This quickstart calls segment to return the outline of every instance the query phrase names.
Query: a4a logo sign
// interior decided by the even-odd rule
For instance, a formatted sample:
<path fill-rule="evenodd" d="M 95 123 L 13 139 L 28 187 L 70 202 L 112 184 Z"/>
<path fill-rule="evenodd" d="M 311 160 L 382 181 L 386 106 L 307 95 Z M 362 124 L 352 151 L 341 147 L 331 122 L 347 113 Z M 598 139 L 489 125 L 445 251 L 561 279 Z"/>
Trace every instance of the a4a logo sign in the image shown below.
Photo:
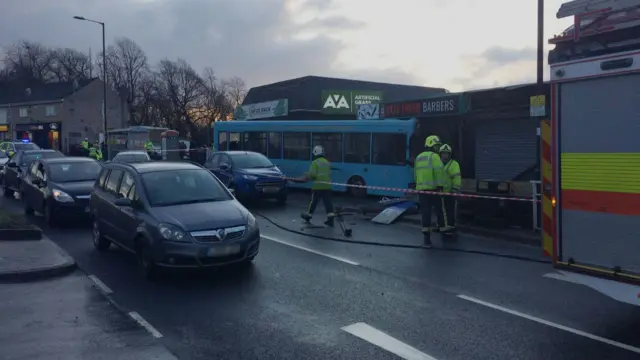
<path fill-rule="evenodd" d="M 350 109 L 350 105 L 345 96 L 340 94 L 330 94 L 326 99 L 326 100 L 323 106 L 323 109 L 329 109 L 327 108 L 338 109 Z"/>

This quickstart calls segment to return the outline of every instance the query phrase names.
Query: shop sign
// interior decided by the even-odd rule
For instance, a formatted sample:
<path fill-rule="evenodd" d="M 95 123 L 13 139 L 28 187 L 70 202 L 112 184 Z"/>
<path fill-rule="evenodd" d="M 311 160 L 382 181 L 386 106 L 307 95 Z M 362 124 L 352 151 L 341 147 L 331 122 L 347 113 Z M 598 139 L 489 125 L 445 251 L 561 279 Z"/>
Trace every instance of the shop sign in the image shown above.
<path fill-rule="evenodd" d="M 422 117 L 448 115 L 453 115 L 462 113 L 467 110 L 460 104 L 464 102 L 461 94 L 448 96 L 411 101 L 385 104 L 381 106 L 380 113 L 380 118 L 405 117 Z"/>
<path fill-rule="evenodd" d="M 357 120 L 374 119 L 380 119 L 380 104 L 361 104 L 357 106 Z"/>
<path fill-rule="evenodd" d="M 268 118 L 288 115 L 288 99 L 280 99 L 278 100 L 270 101 L 258 103 L 239 106 L 236 110 L 234 118 L 236 120 L 248 120 Z"/>
<path fill-rule="evenodd" d="M 383 100 L 383 92 L 379 91 L 353 90 L 324 90 L 321 94 L 321 112 L 325 114 L 355 114 L 359 105 L 372 104 L 380 104 Z"/>

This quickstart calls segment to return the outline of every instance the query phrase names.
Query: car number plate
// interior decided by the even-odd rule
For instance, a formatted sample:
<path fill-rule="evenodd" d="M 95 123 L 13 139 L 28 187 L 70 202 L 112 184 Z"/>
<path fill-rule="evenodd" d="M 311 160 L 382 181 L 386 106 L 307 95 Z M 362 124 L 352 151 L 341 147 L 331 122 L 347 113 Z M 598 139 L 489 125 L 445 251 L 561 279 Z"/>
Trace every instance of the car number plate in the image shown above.
<path fill-rule="evenodd" d="M 84 211 L 87 213 L 91 212 L 90 211 L 90 209 L 87 205 L 87 207 L 85 207 Z"/>
<path fill-rule="evenodd" d="M 237 254 L 240 250 L 240 246 L 238 245 L 229 245 L 227 246 L 226 246 L 210 248 L 207 253 L 207 256 L 212 257 L 219 257 Z"/>
<path fill-rule="evenodd" d="M 264 189 L 263 187 L 263 192 L 266 193 L 274 193 L 279 192 L 280 188 L 276 187 L 265 187 Z"/>

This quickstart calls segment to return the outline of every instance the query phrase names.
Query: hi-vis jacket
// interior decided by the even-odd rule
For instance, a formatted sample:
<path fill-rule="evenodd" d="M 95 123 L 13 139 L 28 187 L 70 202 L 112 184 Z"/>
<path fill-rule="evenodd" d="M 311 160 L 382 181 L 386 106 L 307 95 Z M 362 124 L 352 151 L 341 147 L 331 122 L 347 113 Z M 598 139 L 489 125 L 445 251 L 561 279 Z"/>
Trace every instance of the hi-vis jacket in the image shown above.
<path fill-rule="evenodd" d="M 430 151 L 426 151 L 418 155 L 415 162 L 414 169 L 414 173 L 416 185 L 416 190 L 434 190 L 439 187 L 443 187 L 443 164 L 439 155 L 436 153 Z"/>
<path fill-rule="evenodd" d="M 312 184 L 312 190 L 330 190 L 331 188 L 330 182 L 331 182 L 330 174 L 331 170 L 331 163 L 327 159 L 323 157 L 319 157 L 312 162 L 309 170 L 307 174 L 310 180 L 314 180 Z"/>
<path fill-rule="evenodd" d="M 91 147 L 89 150 L 89 157 L 93 158 L 96 160 L 101 160 L 102 158 L 102 154 L 101 150 L 95 147 Z"/>
<path fill-rule="evenodd" d="M 444 190 L 447 192 L 460 192 L 461 186 L 461 175 L 459 163 L 455 160 L 451 159 L 444 166 Z"/>
<path fill-rule="evenodd" d="M 144 143 L 144 147 L 145 151 L 153 151 L 154 149 L 153 143 L 151 141 L 147 141 Z"/>

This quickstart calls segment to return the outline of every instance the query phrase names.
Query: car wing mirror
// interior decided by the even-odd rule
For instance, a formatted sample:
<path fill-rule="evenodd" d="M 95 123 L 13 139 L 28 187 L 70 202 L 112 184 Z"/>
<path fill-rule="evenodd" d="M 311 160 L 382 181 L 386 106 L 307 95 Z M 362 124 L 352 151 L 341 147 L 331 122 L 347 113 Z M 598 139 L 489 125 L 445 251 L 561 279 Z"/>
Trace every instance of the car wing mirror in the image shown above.
<path fill-rule="evenodd" d="M 35 177 L 31 179 L 32 184 L 38 186 L 44 185 L 43 184 L 43 180 L 39 178 Z"/>
<path fill-rule="evenodd" d="M 224 171 L 228 171 L 231 168 L 229 164 L 225 163 L 221 163 L 223 164 L 220 164 L 219 168 Z"/>
<path fill-rule="evenodd" d="M 130 199 L 126 198 L 119 198 L 114 201 L 114 203 L 116 206 L 127 207 L 133 207 L 133 203 Z"/>

